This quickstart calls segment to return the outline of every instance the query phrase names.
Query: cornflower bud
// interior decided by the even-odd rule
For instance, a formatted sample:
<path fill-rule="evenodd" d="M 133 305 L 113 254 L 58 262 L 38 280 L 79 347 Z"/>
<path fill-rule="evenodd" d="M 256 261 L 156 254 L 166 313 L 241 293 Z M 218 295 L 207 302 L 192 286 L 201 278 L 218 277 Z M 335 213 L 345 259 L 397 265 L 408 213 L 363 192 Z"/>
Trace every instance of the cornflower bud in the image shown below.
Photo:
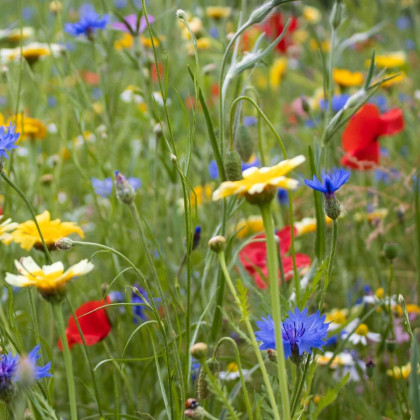
<path fill-rule="evenodd" d="M 116 194 L 118 199 L 122 202 L 129 205 L 133 202 L 135 195 L 135 191 L 131 184 L 127 180 L 119 171 L 115 171 L 115 178 Z"/>

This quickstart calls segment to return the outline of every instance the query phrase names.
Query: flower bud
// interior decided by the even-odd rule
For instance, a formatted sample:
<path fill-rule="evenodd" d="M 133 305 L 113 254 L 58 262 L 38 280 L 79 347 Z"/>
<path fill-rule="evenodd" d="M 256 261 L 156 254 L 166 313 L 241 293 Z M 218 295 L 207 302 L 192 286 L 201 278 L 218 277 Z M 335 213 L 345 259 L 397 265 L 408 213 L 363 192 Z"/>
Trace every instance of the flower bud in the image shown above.
<path fill-rule="evenodd" d="M 333 220 L 335 220 L 340 216 L 341 210 L 341 206 L 334 194 L 330 195 L 325 195 L 325 207 L 324 205 L 326 215 Z"/>
<path fill-rule="evenodd" d="M 268 349 L 267 351 L 268 359 L 273 362 L 277 362 L 277 354 L 276 350 L 272 349 Z"/>
<path fill-rule="evenodd" d="M 221 235 L 217 236 L 216 236 L 210 239 L 208 243 L 209 248 L 214 252 L 218 253 L 223 251 L 225 247 L 226 244 L 226 240 L 224 236 L 219 236 Z"/>
<path fill-rule="evenodd" d="M 199 246 L 201 237 L 201 226 L 197 226 L 194 233 L 193 240 L 192 249 L 195 250 Z"/>
<path fill-rule="evenodd" d="M 367 376 L 371 379 L 373 377 L 375 368 L 376 367 L 375 363 L 371 360 L 369 360 L 366 364 L 366 372 Z"/>
<path fill-rule="evenodd" d="M 391 261 L 395 259 L 398 255 L 399 251 L 399 247 L 397 243 L 391 243 L 387 242 L 389 243 L 385 243 L 383 248 L 386 258 L 390 260 Z"/>
<path fill-rule="evenodd" d="M 236 136 L 236 143 L 235 141 L 236 150 L 239 154 L 240 158 L 243 162 L 248 162 L 253 154 L 253 140 L 250 132 L 247 126 L 240 124 L 237 131 Z"/>
<path fill-rule="evenodd" d="M 306 97 L 305 96 L 301 96 L 301 100 L 302 110 L 307 114 L 311 113 L 310 112 L 310 105 Z"/>
<path fill-rule="evenodd" d="M 203 366 L 200 369 L 200 371 L 197 386 L 197 392 L 199 400 L 206 399 L 210 397 L 211 393 L 208 386 L 207 378 L 207 374 Z M 220 369 L 219 362 L 215 359 L 212 358 L 205 362 L 209 368 L 212 375 L 217 375 Z"/>
<path fill-rule="evenodd" d="M 190 354 L 195 358 L 199 360 L 201 360 L 208 356 L 208 346 L 206 343 L 200 342 L 199 343 L 195 343 L 190 349 Z"/>
<path fill-rule="evenodd" d="M 386 348 L 390 353 L 394 353 L 397 347 L 397 342 L 394 340 L 386 340 L 385 343 Z"/>
<path fill-rule="evenodd" d="M 55 247 L 60 250 L 67 250 L 73 247 L 73 240 L 67 237 L 62 237 L 55 243 Z"/>
<path fill-rule="evenodd" d="M 129 205 L 133 202 L 135 195 L 135 190 L 123 175 L 119 171 L 115 171 L 115 176 L 116 194 L 118 199 L 122 202 Z"/>
<path fill-rule="evenodd" d="M 237 181 L 242 179 L 242 168 L 241 159 L 239 155 L 236 151 L 227 151 L 225 158 L 225 171 L 227 180 L 232 181 Z"/>
<path fill-rule="evenodd" d="M 336 30 L 340 25 L 342 17 L 342 5 L 340 4 L 340 0 L 337 0 L 333 7 L 333 9 L 330 18 L 330 23 L 333 29 Z"/>

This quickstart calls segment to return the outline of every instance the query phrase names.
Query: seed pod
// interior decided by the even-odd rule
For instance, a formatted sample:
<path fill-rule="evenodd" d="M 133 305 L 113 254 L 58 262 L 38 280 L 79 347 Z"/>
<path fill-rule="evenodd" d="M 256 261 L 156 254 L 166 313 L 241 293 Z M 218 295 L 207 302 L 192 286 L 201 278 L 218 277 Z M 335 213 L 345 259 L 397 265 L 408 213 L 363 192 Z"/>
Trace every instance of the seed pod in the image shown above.
<path fill-rule="evenodd" d="M 227 151 L 225 158 L 225 171 L 227 180 L 232 181 L 237 181 L 242 179 L 242 171 L 241 160 L 239 154 L 235 151 Z"/>
<path fill-rule="evenodd" d="M 197 391 L 198 399 L 200 400 L 209 398 L 211 395 L 208 385 L 207 373 L 203 367 L 201 366 L 198 380 Z M 206 363 L 210 370 L 213 375 L 217 375 L 220 369 L 219 362 L 215 359 L 209 359 Z"/>
<path fill-rule="evenodd" d="M 237 130 L 236 135 L 235 147 L 237 152 L 238 152 L 240 157 L 243 162 L 248 162 L 253 154 L 253 140 L 250 132 L 247 126 L 240 124 Z"/>

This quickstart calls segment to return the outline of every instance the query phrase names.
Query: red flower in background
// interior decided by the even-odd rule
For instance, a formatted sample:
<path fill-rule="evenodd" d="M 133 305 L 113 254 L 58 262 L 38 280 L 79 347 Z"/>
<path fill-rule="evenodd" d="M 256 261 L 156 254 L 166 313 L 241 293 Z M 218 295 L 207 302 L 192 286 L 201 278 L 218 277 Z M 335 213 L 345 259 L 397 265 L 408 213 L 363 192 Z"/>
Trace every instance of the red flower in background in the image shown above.
<path fill-rule="evenodd" d="M 272 40 L 276 39 L 282 32 L 285 26 L 283 15 L 280 13 L 275 13 L 269 16 L 269 17 L 264 23 L 263 29 L 267 37 Z M 295 16 L 291 16 L 289 26 L 287 32 L 282 39 L 276 46 L 276 50 L 284 53 L 289 46 L 293 45 L 291 38 L 291 34 L 298 29 L 298 20 Z"/>
<path fill-rule="evenodd" d="M 75 312 L 77 318 L 87 346 L 90 346 L 106 338 L 112 328 L 105 309 L 101 307 L 111 302 L 108 296 L 105 300 L 87 302 L 80 306 Z M 68 321 L 68 325 L 66 331 L 66 335 L 69 347 L 70 349 L 77 343 L 81 344 L 83 342 L 78 330 L 75 319 L 71 316 Z M 57 346 L 62 350 L 62 344 L 60 339 Z"/>
<path fill-rule="evenodd" d="M 395 108 L 381 115 L 377 107 L 373 104 L 365 104 L 350 120 L 343 133 L 342 140 L 342 146 L 346 154 L 341 161 L 342 164 L 348 167 L 360 170 L 369 170 L 379 163 L 380 151 L 380 147 L 378 139 L 381 136 L 388 136 L 393 135 L 403 130 L 404 126 L 404 117 L 401 109 Z"/>
<path fill-rule="evenodd" d="M 260 272 L 266 279 L 268 276 L 266 242 L 254 242 L 247 245 L 240 251 L 239 256 L 240 261 L 248 272 L 254 279 L 258 288 L 265 289 L 267 286 L 267 281 L 261 278 Z M 285 280 L 290 280 L 293 276 L 293 260 L 291 256 L 285 256 L 291 245 L 291 231 L 289 225 L 283 229 L 277 232 L 276 235 L 279 239 L 279 245 Z M 297 269 L 310 266 L 311 262 L 310 257 L 304 254 L 295 254 Z M 255 239 L 264 239 L 266 234 L 258 234 L 252 238 Z M 295 235 L 297 232 L 296 227 L 295 229 Z M 280 278 L 280 271 L 278 275 Z"/>

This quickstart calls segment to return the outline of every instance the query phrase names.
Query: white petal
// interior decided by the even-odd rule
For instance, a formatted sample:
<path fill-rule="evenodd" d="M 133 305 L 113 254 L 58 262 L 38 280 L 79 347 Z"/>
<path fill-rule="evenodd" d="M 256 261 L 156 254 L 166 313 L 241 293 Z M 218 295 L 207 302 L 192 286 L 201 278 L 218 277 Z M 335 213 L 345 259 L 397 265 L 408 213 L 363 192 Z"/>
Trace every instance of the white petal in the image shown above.
<path fill-rule="evenodd" d="M 15 260 L 15 265 L 19 273 L 23 275 L 29 275 L 34 272 L 41 270 L 41 269 L 35 262 L 32 257 L 22 257 L 19 261 Z"/>
<path fill-rule="evenodd" d="M 30 283 L 26 277 L 12 274 L 10 273 L 6 273 L 5 281 L 10 285 L 16 287 L 22 287 L 27 285 L 30 284 Z"/>
<path fill-rule="evenodd" d="M 64 271 L 64 267 L 62 263 L 63 262 L 57 262 L 51 265 L 46 265 L 41 268 L 46 275 L 58 272 L 62 272 Z"/>

